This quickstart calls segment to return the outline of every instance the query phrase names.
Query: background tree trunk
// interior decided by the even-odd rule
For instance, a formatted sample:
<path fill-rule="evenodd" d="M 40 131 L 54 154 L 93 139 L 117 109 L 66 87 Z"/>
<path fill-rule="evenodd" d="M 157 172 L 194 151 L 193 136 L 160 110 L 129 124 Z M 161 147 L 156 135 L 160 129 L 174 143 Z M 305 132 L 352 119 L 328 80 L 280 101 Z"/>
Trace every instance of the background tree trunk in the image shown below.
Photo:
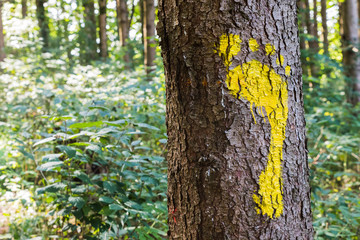
<path fill-rule="evenodd" d="M 317 15 L 318 17 L 317 0 L 313 0 L 313 10 L 314 14 L 313 19 L 313 36 L 315 37 L 314 42 L 314 50 L 316 54 L 318 53 L 319 49 L 319 41 L 318 26 Z"/>
<path fill-rule="evenodd" d="M 127 1 L 125 0 L 116 0 L 117 19 L 118 27 L 118 31 L 121 47 L 126 47 L 129 36 L 129 16 L 127 5 Z M 130 62 L 130 58 L 128 49 L 125 49 L 124 60 L 127 64 L 128 63 Z"/>
<path fill-rule="evenodd" d="M 46 16 L 46 12 L 45 10 L 44 3 L 47 1 L 45 0 L 36 0 L 36 13 L 40 30 L 40 35 L 43 41 L 43 51 L 47 51 L 47 50 L 49 47 L 49 35 L 50 31 L 49 29 L 48 20 Z"/>
<path fill-rule="evenodd" d="M 83 0 L 84 13 L 85 27 L 85 35 L 86 33 L 85 42 L 85 60 L 88 64 L 91 60 L 93 60 L 97 59 L 98 55 L 97 50 L 97 45 L 96 40 L 97 36 L 96 31 L 96 24 L 95 11 L 94 0 Z"/>
<path fill-rule="evenodd" d="M 310 22 L 310 26 L 309 33 L 311 34 L 312 40 L 309 41 L 309 47 L 310 57 L 312 60 L 310 64 L 311 75 L 314 77 L 318 77 L 318 68 L 317 63 L 316 56 L 318 53 L 319 49 L 319 45 L 318 41 L 319 37 L 318 33 L 318 29 L 317 14 L 318 14 L 317 7 L 317 0 L 313 0 L 313 18 Z"/>
<path fill-rule="evenodd" d="M 5 51 L 5 41 L 4 36 L 3 21 L 2 16 L 3 2 L 0 1 L 0 62 L 4 60 L 6 56 Z"/>
<path fill-rule="evenodd" d="M 156 51 L 154 38 L 155 34 L 155 11 L 154 0 L 143 0 L 144 5 L 144 64 L 148 75 L 150 74 L 154 65 L 154 62 Z"/>
<path fill-rule="evenodd" d="M 300 24 L 299 32 L 300 36 L 300 49 L 302 54 L 301 55 L 302 70 L 303 74 L 308 75 L 309 75 L 305 52 L 307 48 L 306 47 L 306 43 L 304 33 L 305 35 L 306 23 L 306 15 L 305 17 L 306 6 L 304 0 L 301 0 L 297 1 L 298 16 Z"/>
<path fill-rule="evenodd" d="M 341 7 L 342 8 L 343 26 L 343 62 L 345 71 L 344 72 L 348 79 L 347 100 L 350 104 L 356 105 L 360 100 L 360 64 L 359 59 L 357 55 L 359 42 L 358 29 L 358 11 L 357 0 L 346 0 Z"/>
<path fill-rule="evenodd" d="M 327 18 L 327 0 L 321 0 L 321 14 L 322 20 L 323 38 L 323 45 L 324 53 L 325 55 L 329 55 L 329 44 L 328 35 Z"/>
<path fill-rule="evenodd" d="M 106 0 L 99 0 L 99 27 L 100 45 L 100 55 L 104 61 L 107 58 L 108 54 L 107 39 L 106 20 Z"/>
<path fill-rule="evenodd" d="M 227 0 L 213 1 L 159 0 L 159 30 L 166 77 L 166 87 L 168 143 L 168 183 L 169 239 L 312 239 L 313 235 L 305 135 L 305 123 L 303 107 L 300 57 L 295 0 L 275 0 L 261 1 Z"/>
<path fill-rule="evenodd" d="M 22 10 L 22 16 L 24 19 L 27 15 L 27 0 L 21 0 Z"/>
<path fill-rule="evenodd" d="M 142 36 L 142 43 L 144 46 L 144 4 L 143 0 L 141 0 L 139 1 L 140 7 L 140 16 Z M 143 54 L 144 56 L 144 53 Z"/>

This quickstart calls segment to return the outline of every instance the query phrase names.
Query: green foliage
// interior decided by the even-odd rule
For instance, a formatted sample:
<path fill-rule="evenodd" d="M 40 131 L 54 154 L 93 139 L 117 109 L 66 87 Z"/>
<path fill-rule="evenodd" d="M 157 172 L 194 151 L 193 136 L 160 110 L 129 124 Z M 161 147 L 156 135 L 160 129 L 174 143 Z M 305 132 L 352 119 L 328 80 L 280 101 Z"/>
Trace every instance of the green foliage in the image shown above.
<path fill-rule="evenodd" d="M 10 229 L 16 238 L 39 236 L 47 237 L 57 235 L 62 238 L 111 239 L 126 238 L 137 239 L 145 239 L 149 236 L 158 239 L 166 237 L 166 220 L 167 216 L 166 197 L 166 164 L 164 160 L 165 136 L 163 77 L 155 77 L 153 82 L 140 81 L 144 77 L 142 72 L 124 72 L 118 63 L 102 64 L 96 67 L 88 66 L 64 69 L 62 65 L 54 65 L 54 61 L 49 55 L 47 58 L 21 61 L 9 58 L 4 65 L 1 86 L 1 101 L 6 103 L 5 111 L 1 112 L 1 131 L 8 141 L 1 155 L 14 161 L 1 160 L 1 170 L 7 177 L 16 176 L 21 177 L 20 186 L 33 181 L 38 187 L 32 189 L 34 195 L 32 199 L 43 214 L 34 219 L 25 219 L 19 224 L 13 223 Z"/>

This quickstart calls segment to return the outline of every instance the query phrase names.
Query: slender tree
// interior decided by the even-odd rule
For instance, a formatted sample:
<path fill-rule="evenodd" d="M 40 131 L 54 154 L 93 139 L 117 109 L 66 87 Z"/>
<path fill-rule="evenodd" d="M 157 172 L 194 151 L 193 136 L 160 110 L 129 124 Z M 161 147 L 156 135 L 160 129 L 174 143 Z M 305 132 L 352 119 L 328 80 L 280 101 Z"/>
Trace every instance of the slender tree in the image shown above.
<path fill-rule="evenodd" d="M 0 0 L 0 62 L 4 60 L 6 56 L 5 51 L 5 43 L 3 27 L 2 13 L 3 5 L 4 1 Z"/>
<path fill-rule="evenodd" d="M 21 0 L 22 10 L 22 16 L 24 19 L 27 15 L 27 0 Z"/>
<path fill-rule="evenodd" d="M 96 40 L 97 36 L 96 31 L 96 24 L 95 11 L 94 0 L 83 0 L 84 13 L 85 27 L 85 36 L 86 34 L 84 45 L 85 43 L 85 50 L 84 57 L 86 62 L 88 63 L 89 61 L 97 59 L 98 56 L 97 51 L 97 45 Z"/>
<path fill-rule="evenodd" d="M 103 58 L 101 59 L 106 59 L 108 55 L 107 39 L 106 20 L 106 0 L 99 0 L 99 27 L 100 45 L 100 56 Z"/>
<path fill-rule="evenodd" d="M 118 33 L 120 41 L 121 46 L 125 49 L 124 60 L 127 64 L 128 63 L 130 62 L 130 58 L 128 49 L 126 49 L 127 42 L 129 38 L 129 15 L 128 11 L 127 2 L 126 0 L 116 0 L 117 24 L 118 22 Z"/>
<path fill-rule="evenodd" d="M 309 62 L 310 68 L 311 76 L 317 76 L 317 71 L 316 64 L 313 60 L 318 48 L 317 37 L 317 26 L 315 30 L 315 22 L 314 20 L 317 15 L 317 11 L 316 10 L 316 15 L 314 10 L 314 18 L 312 20 L 310 16 L 310 11 L 309 0 L 304 0 L 305 6 L 305 18 L 307 33 L 311 39 L 309 41 L 308 39 L 309 53 L 311 59 L 310 64 Z M 316 5 L 316 0 L 314 0 L 312 4 Z M 316 22 L 316 27 L 317 25 L 317 20 Z M 315 10 L 316 8 L 313 9 Z"/>
<path fill-rule="evenodd" d="M 313 27 L 314 45 L 314 52 L 317 53 L 318 53 L 319 49 L 319 43 L 318 24 L 317 18 L 318 14 L 318 7 L 317 0 L 313 0 Z"/>
<path fill-rule="evenodd" d="M 341 7 L 343 22 L 343 27 L 342 25 L 343 32 L 342 36 L 343 52 L 343 62 L 345 71 L 344 72 L 348 79 L 347 90 L 347 101 L 352 104 L 355 105 L 360 102 L 360 64 L 359 59 L 357 54 L 358 50 L 359 43 L 358 26 L 358 4 L 357 0 L 346 0 Z"/>
<path fill-rule="evenodd" d="M 300 37 L 299 35 L 300 41 L 301 58 L 303 74 L 308 75 L 308 70 L 305 51 L 306 51 L 307 47 L 306 46 L 305 32 L 306 28 L 306 17 L 305 13 L 306 9 L 305 2 L 304 0 L 299 0 L 298 2 L 297 0 L 298 16 L 300 25 L 299 26 L 299 31 Z"/>
<path fill-rule="evenodd" d="M 329 53 L 329 44 L 328 35 L 327 18 L 327 0 L 321 0 L 321 13 L 322 23 L 323 43 L 323 47 L 325 55 L 328 55 Z"/>
<path fill-rule="evenodd" d="M 154 0 L 143 0 L 144 16 L 144 31 L 143 29 L 144 35 L 144 64 L 148 75 L 152 70 L 153 65 L 154 67 L 154 61 L 156 52 L 155 45 L 154 37 L 155 35 L 155 11 Z"/>
<path fill-rule="evenodd" d="M 50 32 L 48 23 L 48 19 L 46 15 L 46 11 L 44 5 L 44 3 L 47 1 L 45 0 L 36 0 L 36 14 L 40 31 L 40 35 L 42 39 L 43 43 L 43 51 L 47 51 L 49 47 L 49 36 Z"/>
<path fill-rule="evenodd" d="M 299 41 L 295 0 L 273 0 L 263 1 L 225 0 L 213 1 L 159 0 L 159 32 L 165 69 L 167 93 L 168 165 L 168 185 L 169 239 L 313 239 L 313 234 L 310 198 L 303 103 Z"/>

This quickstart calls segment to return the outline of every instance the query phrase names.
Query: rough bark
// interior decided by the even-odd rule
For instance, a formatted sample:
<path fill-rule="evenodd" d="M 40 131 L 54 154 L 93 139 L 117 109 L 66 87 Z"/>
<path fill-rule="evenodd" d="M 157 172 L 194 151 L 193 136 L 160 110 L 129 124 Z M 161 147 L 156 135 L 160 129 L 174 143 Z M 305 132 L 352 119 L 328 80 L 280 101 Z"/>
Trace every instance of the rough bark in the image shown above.
<path fill-rule="evenodd" d="M 93 60 L 97 59 L 98 55 L 97 50 L 96 35 L 97 37 L 96 30 L 96 24 L 95 11 L 94 0 L 83 0 L 84 13 L 85 27 L 85 36 L 86 34 L 85 41 L 85 51 L 84 58 L 87 63 Z"/>
<path fill-rule="evenodd" d="M 47 51 L 49 47 L 49 36 L 50 32 L 49 28 L 48 21 L 46 14 L 46 9 L 45 11 L 44 2 L 45 4 L 46 0 L 36 0 L 36 12 L 38 23 L 40 30 L 40 35 L 42 39 L 43 43 L 43 51 Z"/>
<path fill-rule="evenodd" d="M 151 72 L 152 72 L 152 68 L 154 65 L 155 56 L 156 52 L 154 36 L 155 36 L 155 11 L 154 0 L 143 0 L 144 14 L 144 30 L 143 28 L 144 36 L 144 63 L 148 77 Z"/>
<path fill-rule="evenodd" d="M 322 20 L 323 44 L 324 54 L 327 55 L 329 54 L 329 44 L 328 35 L 327 18 L 327 0 L 321 0 L 321 14 Z"/>
<path fill-rule="evenodd" d="M 27 15 L 27 0 L 21 0 L 22 10 L 22 16 L 24 19 Z"/>
<path fill-rule="evenodd" d="M 4 60 L 6 56 L 5 51 L 5 42 L 3 28 L 2 11 L 3 7 L 3 3 L 0 1 L 0 62 Z"/>
<path fill-rule="evenodd" d="M 124 60 L 127 64 L 128 63 L 130 62 L 130 58 L 128 49 L 126 49 L 127 42 L 129 38 L 129 16 L 127 5 L 127 1 L 125 0 L 116 0 L 117 21 L 118 25 L 118 31 L 121 47 L 125 48 Z"/>
<path fill-rule="evenodd" d="M 295 0 L 263 0 L 259 1 L 231 0 L 211 0 L 197 1 L 175 0 L 160 0 L 158 32 L 161 38 L 162 54 L 165 68 L 166 82 L 168 145 L 168 185 L 169 239 L 313 239 L 313 232 L 310 205 L 310 189 L 308 181 L 308 171 L 302 89 L 300 54 Z M 275 208 L 264 208 L 263 175 L 269 169 L 269 177 L 279 174 L 280 178 L 265 187 L 281 189 L 281 195 L 267 202 Z M 278 146 L 274 146 L 275 132 L 280 130 L 272 125 L 276 123 L 282 122 L 284 141 L 280 141 Z M 265 100 L 266 96 L 271 96 L 278 105 L 272 110 L 268 108 L 273 103 Z M 282 153 L 281 167 L 269 168 Z M 286 122 L 283 117 L 286 111 L 278 112 L 279 108 L 288 109 Z M 279 155 L 273 158 L 271 154 L 276 148 Z M 261 96 L 252 98 L 248 91 Z M 280 98 L 287 98 L 280 104 Z M 275 75 L 278 83 L 273 82 Z"/>
<path fill-rule="evenodd" d="M 346 0 L 341 7 L 342 11 L 343 23 L 343 37 L 342 41 L 343 45 L 343 56 L 344 72 L 348 79 L 347 90 L 347 101 L 355 106 L 360 100 L 360 63 L 359 59 L 357 55 L 359 42 L 358 29 L 358 6 L 357 0 Z"/>
<path fill-rule="evenodd" d="M 107 38 L 106 21 L 106 0 L 99 0 L 99 27 L 100 45 L 100 55 L 103 60 L 107 58 L 108 54 Z"/>

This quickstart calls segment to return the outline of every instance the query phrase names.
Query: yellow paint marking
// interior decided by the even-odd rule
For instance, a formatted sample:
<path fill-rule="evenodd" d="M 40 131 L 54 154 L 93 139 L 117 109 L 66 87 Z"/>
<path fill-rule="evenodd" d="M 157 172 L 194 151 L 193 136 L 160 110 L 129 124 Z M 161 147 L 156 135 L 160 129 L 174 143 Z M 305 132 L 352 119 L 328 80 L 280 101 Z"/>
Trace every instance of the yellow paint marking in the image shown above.
<path fill-rule="evenodd" d="M 239 36 L 240 35 L 234 35 L 232 34 L 226 35 L 225 34 L 220 37 L 220 46 L 217 52 L 218 52 L 220 56 L 225 56 L 225 57 L 224 61 L 226 66 L 229 67 L 232 61 L 233 57 L 237 55 L 241 50 L 241 46 L 240 45 L 242 41 Z"/>
<path fill-rule="evenodd" d="M 261 172 L 259 179 L 259 188 L 258 193 L 253 195 L 253 198 L 258 207 L 256 209 L 258 213 L 266 214 L 271 218 L 280 216 L 283 212 L 282 179 L 282 171 L 281 162 L 283 159 L 283 142 L 285 139 L 285 131 L 288 115 L 288 95 L 287 84 L 273 69 L 266 65 L 255 59 L 238 66 L 231 70 L 228 69 L 232 62 L 232 56 L 237 55 L 240 51 L 240 47 L 235 47 L 228 43 L 237 43 L 242 41 L 238 35 L 223 35 L 220 40 L 219 54 L 225 57 L 225 62 L 228 72 L 226 82 L 227 87 L 232 95 L 237 98 L 243 98 L 250 102 L 251 112 L 256 124 L 253 107 L 260 108 L 262 115 L 265 109 L 266 115 L 271 127 L 271 137 L 270 146 L 267 164 L 265 170 Z M 266 53 L 273 55 L 272 51 L 275 51 L 275 47 L 268 45 L 271 47 L 265 47 Z M 259 47 L 254 47 L 254 42 L 250 38 L 249 45 L 251 50 Z M 223 49 L 236 49 L 237 52 L 224 51 Z M 284 58 L 280 55 L 280 60 L 283 65 Z M 290 73 L 290 68 L 286 68 L 286 71 Z M 228 39 L 228 41 L 221 41 L 221 39 Z"/>
<path fill-rule="evenodd" d="M 291 68 L 290 66 L 286 66 L 285 69 L 285 74 L 288 76 L 290 76 Z"/>
<path fill-rule="evenodd" d="M 283 65 L 284 63 L 284 58 L 281 54 L 279 59 L 278 57 L 276 60 L 276 64 L 279 65 Z"/>
<path fill-rule="evenodd" d="M 250 40 L 249 38 L 249 46 L 252 52 L 258 51 L 259 46 L 256 40 L 256 39 L 251 38 Z"/>
<path fill-rule="evenodd" d="M 274 55 L 276 50 L 275 47 L 276 46 L 272 46 L 274 45 L 267 43 L 269 44 L 266 44 L 265 49 L 266 51 L 266 55 Z"/>

